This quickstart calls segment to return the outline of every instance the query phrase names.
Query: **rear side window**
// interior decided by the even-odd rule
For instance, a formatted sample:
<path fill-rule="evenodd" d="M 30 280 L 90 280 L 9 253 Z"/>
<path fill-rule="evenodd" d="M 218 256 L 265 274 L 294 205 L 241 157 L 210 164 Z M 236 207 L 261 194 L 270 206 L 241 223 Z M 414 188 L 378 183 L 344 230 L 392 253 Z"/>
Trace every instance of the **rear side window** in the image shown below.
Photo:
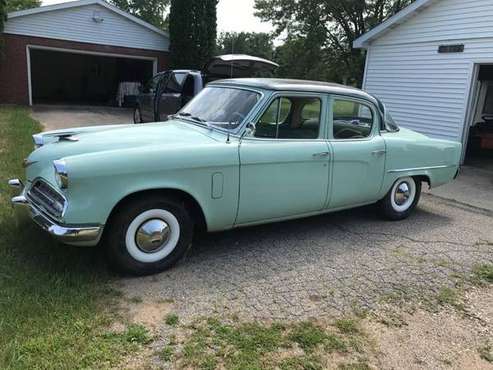
<path fill-rule="evenodd" d="M 356 101 L 337 98 L 334 100 L 333 107 L 333 137 L 336 139 L 358 139 L 365 138 L 370 136 L 373 125 L 375 119 L 373 111 L 370 106 Z"/>

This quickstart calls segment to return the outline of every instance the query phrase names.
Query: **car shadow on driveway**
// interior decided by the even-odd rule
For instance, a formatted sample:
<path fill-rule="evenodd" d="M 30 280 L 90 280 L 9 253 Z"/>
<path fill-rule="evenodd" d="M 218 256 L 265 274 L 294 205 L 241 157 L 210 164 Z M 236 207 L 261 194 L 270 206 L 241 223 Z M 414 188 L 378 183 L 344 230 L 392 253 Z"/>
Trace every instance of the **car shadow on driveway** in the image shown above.
<path fill-rule="evenodd" d="M 225 253 L 242 254 L 243 252 L 265 254 L 269 256 L 277 249 L 281 251 L 283 256 L 287 245 L 292 250 L 308 248 L 313 244 L 326 243 L 327 249 L 331 249 L 330 253 L 346 251 L 346 245 L 331 244 L 337 240 L 337 236 L 344 237 L 348 235 L 383 234 L 392 233 L 391 229 L 405 235 L 408 231 L 411 235 L 422 234 L 422 228 L 426 228 L 426 233 L 433 233 L 433 228 L 447 226 L 450 222 L 450 218 L 430 211 L 418 208 L 408 219 L 398 222 L 385 220 L 379 217 L 376 206 L 366 206 L 353 209 L 299 219 L 230 230 L 222 232 L 203 234 L 196 236 L 193 246 L 188 254 L 184 263 L 197 260 L 201 263 L 212 263 L 216 255 L 221 255 Z M 340 245 L 344 248 L 336 248 Z"/>

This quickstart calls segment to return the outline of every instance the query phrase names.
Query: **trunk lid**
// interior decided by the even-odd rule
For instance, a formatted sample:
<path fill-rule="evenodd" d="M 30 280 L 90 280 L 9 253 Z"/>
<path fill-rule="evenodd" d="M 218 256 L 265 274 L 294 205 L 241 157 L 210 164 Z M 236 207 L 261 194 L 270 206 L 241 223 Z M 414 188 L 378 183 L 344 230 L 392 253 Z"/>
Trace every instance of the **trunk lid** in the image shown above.
<path fill-rule="evenodd" d="M 204 67 L 203 71 L 208 81 L 219 79 L 230 78 L 263 77 L 272 76 L 273 72 L 280 66 L 278 64 L 269 60 L 244 54 L 228 54 L 214 57 Z"/>

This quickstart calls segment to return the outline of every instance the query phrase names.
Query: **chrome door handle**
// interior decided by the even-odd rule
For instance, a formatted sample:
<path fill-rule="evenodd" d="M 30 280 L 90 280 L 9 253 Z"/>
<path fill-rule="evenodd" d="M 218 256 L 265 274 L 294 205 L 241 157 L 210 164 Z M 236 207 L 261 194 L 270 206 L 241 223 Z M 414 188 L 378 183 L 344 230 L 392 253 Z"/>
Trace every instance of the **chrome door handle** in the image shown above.
<path fill-rule="evenodd" d="M 330 153 L 331 152 L 322 152 L 318 153 L 314 153 L 312 156 L 315 158 L 319 158 L 328 157 Z"/>
<path fill-rule="evenodd" d="M 386 150 L 376 150 L 371 153 L 371 154 L 377 156 L 382 155 L 386 153 Z"/>

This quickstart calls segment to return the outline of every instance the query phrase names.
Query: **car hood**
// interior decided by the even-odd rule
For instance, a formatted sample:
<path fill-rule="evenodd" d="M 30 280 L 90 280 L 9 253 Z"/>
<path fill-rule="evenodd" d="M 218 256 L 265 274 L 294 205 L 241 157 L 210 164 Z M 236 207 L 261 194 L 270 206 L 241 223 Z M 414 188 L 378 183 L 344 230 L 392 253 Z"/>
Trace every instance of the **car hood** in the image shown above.
<path fill-rule="evenodd" d="M 38 142 L 42 142 L 42 146 L 33 152 L 28 159 L 28 162 L 38 162 L 64 158 L 77 155 L 107 151 L 117 151 L 122 149 L 139 148 L 150 146 L 173 146 L 178 147 L 203 145 L 208 143 L 217 142 L 207 129 L 179 121 L 167 121 L 167 122 L 138 125 L 124 125 L 98 126 L 52 131 L 37 135 Z"/>

